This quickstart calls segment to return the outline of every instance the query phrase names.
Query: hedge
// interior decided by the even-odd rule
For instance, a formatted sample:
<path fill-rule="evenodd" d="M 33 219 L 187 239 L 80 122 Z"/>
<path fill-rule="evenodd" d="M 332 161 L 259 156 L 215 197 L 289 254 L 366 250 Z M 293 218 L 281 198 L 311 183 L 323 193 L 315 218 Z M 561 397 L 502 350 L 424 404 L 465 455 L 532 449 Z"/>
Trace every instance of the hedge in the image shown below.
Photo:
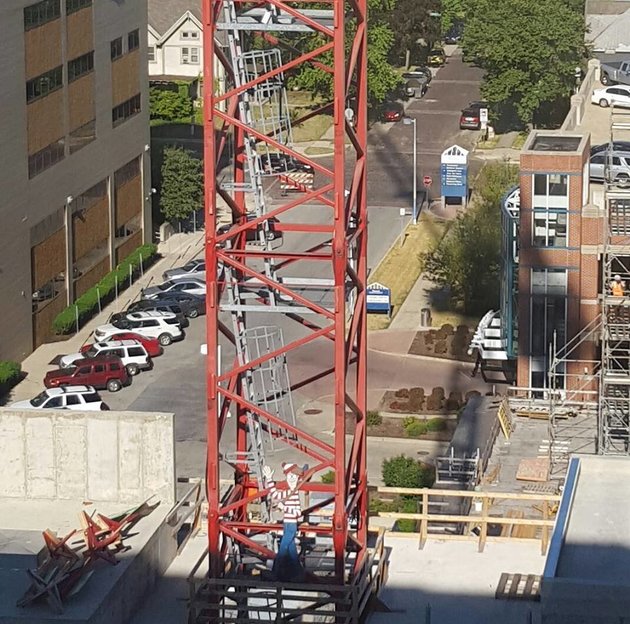
<path fill-rule="evenodd" d="M 5 394 L 19 382 L 22 376 L 21 365 L 20 363 L 12 361 L 0 361 L 0 394 Z"/>
<path fill-rule="evenodd" d="M 79 326 L 82 326 L 99 311 L 99 294 L 100 296 L 101 307 L 113 299 L 116 295 L 116 277 L 118 285 L 118 294 L 130 285 L 130 266 L 132 275 L 134 277 L 151 265 L 157 258 L 157 244 L 146 244 L 141 246 L 120 262 L 116 269 L 106 275 L 94 286 L 88 290 L 71 305 L 62 310 L 53 321 L 53 329 L 56 335 L 69 334 L 76 330 L 76 316 L 78 307 Z"/>

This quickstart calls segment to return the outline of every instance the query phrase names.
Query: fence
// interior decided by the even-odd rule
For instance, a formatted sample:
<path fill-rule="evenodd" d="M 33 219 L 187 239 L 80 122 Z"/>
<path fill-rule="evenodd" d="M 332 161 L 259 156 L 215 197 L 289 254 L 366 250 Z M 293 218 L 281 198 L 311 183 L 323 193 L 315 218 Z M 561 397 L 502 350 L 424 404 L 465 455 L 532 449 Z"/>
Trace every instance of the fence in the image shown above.
<path fill-rule="evenodd" d="M 392 494 L 406 496 L 417 496 L 422 510 L 420 513 L 386 512 L 378 512 L 376 516 L 397 519 L 410 519 L 418 521 L 420 532 L 406 533 L 389 532 L 387 535 L 412 536 L 419 540 L 419 547 L 423 548 L 428 538 L 433 537 L 440 539 L 461 540 L 468 541 L 477 540 L 479 552 L 483 552 L 486 541 L 535 540 L 539 540 L 541 544 L 541 553 L 545 554 L 548 547 L 550 534 L 554 524 L 552 506 L 562 498 L 558 495 L 444 490 L 421 488 L 406 488 L 380 487 L 375 489 L 378 494 Z M 541 518 L 512 517 L 508 515 L 490 515 L 492 505 L 499 500 L 504 502 L 511 501 L 527 501 L 541 503 Z M 470 499 L 480 507 L 480 514 L 461 515 L 453 514 L 430 513 L 429 505 L 443 504 L 443 498 Z M 512 527 L 533 527 L 531 535 L 512 536 Z M 489 535 L 489 528 L 494 529 L 499 526 L 506 535 Z M 440 530 L 438 534 L 429 532 L 431 525 L 438 525 Z M 452 533 L 442 531 L 445 525 L 455 525 Z M 508 528 L 507 533 L 502 527 Z"/>
<path fill-rule="evenodd" d="M 570 109 L 561 127 L 562 131 L 572 131 L 582 122 L 586 105 L 590 105 L 590 98 L 595 82 L 598 77 L 599 73 L 600 62 L 596 59 L 591 59 L 588 63 L 588 70 L 584 79 L 576 95 L 572 96 Z"/>

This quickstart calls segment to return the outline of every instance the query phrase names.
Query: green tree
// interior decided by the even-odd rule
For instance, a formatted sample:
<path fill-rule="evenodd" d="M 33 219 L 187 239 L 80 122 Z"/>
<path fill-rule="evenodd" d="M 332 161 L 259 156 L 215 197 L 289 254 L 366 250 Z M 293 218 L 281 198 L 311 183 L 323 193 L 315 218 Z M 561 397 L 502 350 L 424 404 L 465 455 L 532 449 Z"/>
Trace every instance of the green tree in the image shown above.
<path fill-rule="evenodd" d="M 165 218 L 170 221 L 186 218 L 203 207 L 203 172 L 202 161 L 196 158 L 190 151 L 177 147 L 166 147 L 164 151 L 164 158 L 161 171 L 162 175 L 162 184 L 160 196 L 160 209 Z"/>
<path fill-rule="evenodd" d="M 440 7 L 438 0 L 397 0 L 394 10 L 389 13 L 388 23 L 394 35 L 393 49 L 400 54 L 405 52 L 405 66 L 408 67 L 418 47 L 419 41 L 423 41 L 427 46 L 440 39 L 440 20 L 434 15 L 439 13 Z"/>
<path fill-rule="evenodd" d="M 575 83 L 574 68 L 583 62 L 586 54 L 584 39 L 586 28 L 583 14 L 571 8 L 575 3 L 564 0 L 466 0 L 466 26 L 463 38 L 463 47 L 468 57 L 474 59 L 485 71 L 481 94 L 504 116 L 511 108 L 522 125 L 543 122 L 541 113 L 549 108 L 549 104 L 569 97 Z"/>
<path fill-rule="evenodd" d="M 402 81 L 388 60 L 394 41 L 394 34 L 387 20 L 389 13 L 394 8 L 394 0 L 368 0 L 369 24 L 367 36 L 368 41 L 367 52 L 368 95 L 370 107 L 383 102 L 386 98 Z M 290 84 L 328 99 L 332 97 L 332 75 L 318 68 L 306 63 L 291 77 Z M 317 33 L 298 37 L 290 43 L 302 53 L 311 51 L 328 42 L 328 38 Z M 355 22 L 351 19 L 346 23 L 347 40 L 347 49 L 356 28 Z M 333 65 L 333 56 L 330 51 L 318 56 L 317 60 L 329 66 Z"/>
<path fill-rule="evenodd" d="M 387 459 L 382 462 L 382 478 L 386 487 L 414 488 L 431 487 L 434 481 L 434 473 L 431 467 L 415 459 L 403 455 Z"/>
<path fill-rule="evenodd" d="M 151 119 L 158 119 L 172 122 L 187 119 L 191 117 L 193 110 L 192 100 L 188 94 L 187 85 L 180 85 L 177 91 L 152 87 L 150 89 L 150 115 Z"/>
<path fill-rule="evenodd" d="M 455 22 L 464 18 L 464 0 L 442 0 L 441 15 L 442 32 L 446 33 L 450 27 L 454 25 Z"/>
<path fill-rule="evenodd" d="M 501 257 L 501 223 L 500 204 L 502 195 L 518 181 L 518 170 L 516 166 L 504 163 L 486 165 L 475 184 L 479 191 L 474 202 L 467 211 L 459 215 L 437 247 L 425 256 L 424 271 L 433 282 L 450 291 L 451 299 L 461 306 L 464 312 L 471 315 L 485 312 L 498 305 L 499 297 Z"/>

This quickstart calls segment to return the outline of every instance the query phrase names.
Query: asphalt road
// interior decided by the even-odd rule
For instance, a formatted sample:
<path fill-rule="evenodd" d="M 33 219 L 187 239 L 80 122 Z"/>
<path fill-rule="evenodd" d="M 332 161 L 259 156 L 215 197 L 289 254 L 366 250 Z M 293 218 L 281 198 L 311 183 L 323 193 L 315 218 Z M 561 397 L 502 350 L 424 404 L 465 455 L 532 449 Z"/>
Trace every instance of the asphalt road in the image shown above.
<path fill-rule="evenodd" d="M 205 359 L 200 353 L 200 346 L 205 340 L 205 321 L 203 317 L 191 320 L 186 339 L 167 348 L 164 355 L 156 359 L 154 369 L 136 376 L 131 386 L 116 394 L 103 393 L 111 409 L 174 412 L 177 465 L 178 476 L 202 476 L 205 464 Z M 377 125 L 370 133 L 368 182 L 369 234 L 368 264 L 372 269 L 395 241 L 401 229 L 399 207 L 411 205 L 412 189 L 412 128 L 401 123 Z M 460 110 L 471 100 L 478 99 L 480 72 L 463 64 L 457 53 L 437 72 L 424 99 L 408 103 L 407 114 L 418 119 L 419 179 L 428 174 L 438 181 L 440 153 L 455 142 L 466 149 L 471 146 L 475 133 L 457 129 Z M 468 387 L 469 380 L 467 367 L 371 352 L 368 373 L 370 387 L 379 390 L 417 385 L 429 388 L 439 385 L 451 389 Z M 321 378 L 293 393 L 296 412 L 314 401 L 320 401 L 324 407 L 322 417 L 301 417 L 300 426 L 319 435 L 331 435 L 331 422 L 324 412 L 334 388 L 331 375 Z M 332 345 L 323 338 L 316 342 L 292 352 L 289 359 L 289 373 L 294 384 L 309 379 L 333 361 Z M 248 326 L 282 325 L 285 344 L 305 334 L 301 326 L 276 314 L 264 312 L 249 315 Z M 323 206 L 309 205 L 286 215 L 286 220 L 297 219 L 301 222 L 321 223 L 329 209 Z M 282 251 L 302 250 L 320 241 L 322 235 L 293 233 L 286 236 Z M 295 262 L 291 275 L 311 277 L 330 277 L 323 262 L 313 269 L 313 262 L 301 267 Z M 223 352 L 223 367 L 230 368 L 233 352 L 226 343 Z M 370 460 L 371 475 L 380 473 L 381 454 Z M 312 294 L 329 303 L 331 299 L 327 292 Z M 229 431 L 224 439 L 228 449 L 234 434 Z M 275 459 L 286 458 L 280 450 Z"/>

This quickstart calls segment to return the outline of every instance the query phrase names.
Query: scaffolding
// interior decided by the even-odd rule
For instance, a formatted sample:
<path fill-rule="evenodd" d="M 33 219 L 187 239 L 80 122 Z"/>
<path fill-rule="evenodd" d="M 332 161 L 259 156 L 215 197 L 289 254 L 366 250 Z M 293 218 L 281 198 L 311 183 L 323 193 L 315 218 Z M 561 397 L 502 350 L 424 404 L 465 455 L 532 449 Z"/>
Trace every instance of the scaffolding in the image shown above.
<path fill-rule="evenodd" d="M 599 392 L 598 447 L 600 454 L 628 455 L 629 451 L 630 431 L 630 299 L 627 287 L 630 282 L 630 179 L 627 174 L 619 170 L 613 150 L 616 133 L 630 130 L 630 112 L 612 107 L 611 109 L 610 142 L 606 155 L 604 200 L 605 204 L 602 270 L 601 380 Z M 614 295 L 610 286 L 617 276 L 625 286 L 623 297 Z"/>

